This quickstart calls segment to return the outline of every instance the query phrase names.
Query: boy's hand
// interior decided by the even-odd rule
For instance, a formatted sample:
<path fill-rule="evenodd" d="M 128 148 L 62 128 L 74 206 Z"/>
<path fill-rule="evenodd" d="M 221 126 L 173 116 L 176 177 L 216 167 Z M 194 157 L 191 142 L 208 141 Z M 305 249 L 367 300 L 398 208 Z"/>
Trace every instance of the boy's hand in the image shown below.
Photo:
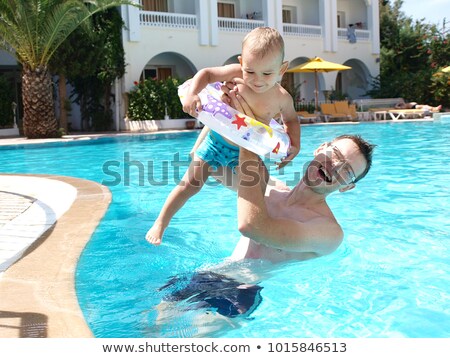
<path fill-rule="evenodd" d="M 188 93 L 183 103 L 183 111 L 196 118 L 198 115 L 198 113 L 202 111 L 202 106 L 201 101 L 198 95 L 196 94 L 190 94 Z"/>
<path fill-rule="evenodd" d="M 288 156 L 282 159 L 281 162 L 277 162 L 275 163 L 277 166 L 277 170 L 281 169 L 282 168 L 291 162 L 298 154 L 300 150 L 300 149 L 294 146 L 291 146 L 289 152 Z"/>

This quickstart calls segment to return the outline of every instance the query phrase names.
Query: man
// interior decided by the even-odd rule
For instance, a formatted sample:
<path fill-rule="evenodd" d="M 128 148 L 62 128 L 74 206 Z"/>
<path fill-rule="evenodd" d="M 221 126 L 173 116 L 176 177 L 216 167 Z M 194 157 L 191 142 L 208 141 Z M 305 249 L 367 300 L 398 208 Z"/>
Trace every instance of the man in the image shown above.
<path fill-rule="evenodd" d="M 174 319 L 186 320 L 185 315 L 187 311 L 203 309 L 189 322 L 195 337 L 208 336 L 223 329 L 232 330 L 240 325 L 239 317 L 247 318 L 258 307 L 262 299 L 261 292 L 263 287 L 258 284 L 271 273 L 270 262 L 274 263 L 292 260 L 305 260 L 329 254 L 336 250 L 341 243 L 344 235 L 342 229 L 327 204 L 326 199 L 329 194 L 338 190 L 342 192 L 353 189 L 358 181 L 364 177 L 371 167 L 373 146 L 357 136 L 345 135 L 336 138 L 330 143 L 324 143 L 316 149 L 314 159 L 308 167 L 302 179 L 292 190 L 280 183 L 267 186 L 268 172 L 260 158 L 255 154 L 240 147 L 238 178 L 239 182 L 238 193 L 238 226 L 243 235 L 237 245 L 230 260 L 221 265 L 214 267 L 214 271 L 198 271 L 187 278 L 177 277 L 168 282 L 162 289 L 168 292 L 164 300 L 158 307 L 158 317 L 154 328 L 160 330 L 173 324 Z M 236 108 L 250 116 L 250 111 L 238 97 L 239 103 L 235 104 Z M 257 259 L 250 262 L 243 259 Z"/>
<path fill-rule="evenodd" d="M 278 182 L 268 186 L 268 172 L 259 156 L 240 147 L 238 177 L 238 227 L 243 236 L 238 243 L 232 255 L 231 260 L 214 268 L 214 271 L 202 271 L 192 274 L 189 278 L 175 277 L 160 289 L 169 291 L 164 300 L 158 307 L 158 317 L 154 328 L 160 330 L 167 325 L 172 325 L 175 317 L 183 318 L 186 311 L 202 309 L 190 324 L 195 336 L 211 335 L 213 332 L 224 328 L 231 329 L 238 327 L 240 323 L 234 318 L 249 316 L 259 305 L 262 299 L 261 294 L 263 287 L 258 284 L 271 271 L 253 272 L 253 266 L 241 266 L 240 261 L 247 259 L 259 259 L 252 262 L 259 264 L 266 262 L 281 262 L 291 260 L 305 260 L 329 254 L 336 250 L 341 243 L 344 235 L 341 228 L 326 202 L 326 198 L 329 194 L 338 190 L 342 192 L 350 190 L 367 174 L 371 166 L 374 145 L 368 143 L 358 136 L 345 135 L 336 138 L 331 142 L 320 145 L 316 150 L 314 159 L 308 167 L 302 179 L 292 190 Z M 238 93 L 231 91 L 229 95 L 233 106 L 238 110 L 252 117 L 252 113 L 245 101 Z"/>
<path fill-rule="evenodd" d="M 235 260 L 250 258 L 265 259 L 274 262 L 290 260 L 305 260 L 329 254 L 336 250 L 342 241 L 344 234 L 326 201 L 328 195 L 336 191 L 344 192 L 353 189 L 358 181 L 367 174 L 371 166 L 374 145 L 368 143 L 358 136 L 345 135 L 335 139 L 330 143 L 324 143 L 316 149 L 314 159 L 309 165 L 303 178 L 292 190 L 282 185 L 266 187 L 267 171 L 262 161 L 256 154 L 241 148 L 239 159 L 240 163 L 238 197 L 238 228 L 243 235 L 231 257 Z M 229 95 L 236 109 L 252 117 L 251 111 L 245 101 L 238 93 L 231 91 Z"/>

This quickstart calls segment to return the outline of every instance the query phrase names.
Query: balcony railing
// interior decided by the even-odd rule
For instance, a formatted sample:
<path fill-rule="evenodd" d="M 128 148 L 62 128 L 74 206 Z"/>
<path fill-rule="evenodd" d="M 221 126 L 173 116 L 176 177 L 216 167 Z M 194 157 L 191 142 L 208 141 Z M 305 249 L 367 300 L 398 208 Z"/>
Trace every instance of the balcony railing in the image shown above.
<path fill-rule="evenodd" d="M 256 20 L 252 20 L 232 18 L 224 18 L 218 17 L 218 25 L 219 29 L 223 31 L 236 32 L 249 32 L 255 28 L 259 27 L 264 26 L 264 21 Z"/>
<path fill-rule="evenodd" d="M 140 11 L 140 23 L 142 26 L 161 27 L 168 28 L 191 29 L 197 29 L 197 15 L 172 13 L 160 12 Z"/>
<path fill-rule="evenodd" d="M 197 15 L 161 12 L 140 11 L 140 24 L 144 26 L 168 28 L 189 29 L 197 29 Z M 264 21 L 260 20 L 255 20 L 231 18 L 224 18 L 218 17 L 218 26 L 221 31 L 236 32 L 248 32 L 257 27 L 264 26 Z M 285 35 L 304 37 L 317 38 L 322 37 L 322 26 L 285 23 L 283 25 L 283 31 Z M 371 34 L 369 30 L 356 29 L 355 33 L 357 41 L 368 42 L 371 40 Z M 347 34 L 348 32 L 346 28 L 338 28 L 338 38 L 342 40 L 347 40 Z"/>
<path fill-rule="evenodd" d="M 310 25 L 296 24 L 288 23 L 284 23 L 283 26 L 283 31 L 285 35 L 299 36 L 304 37 L 311 37 L 318 38 L 322 36 L 322 27 L 320 26 Z"/>
<path fill-rule="evenodd" d="M 370 31 L 368 30 L 364 30 L 356 29 L 355 32 L 356 37 L 357 41 L 370 41 L 371 37 Z M 348 30 L 344 28 L 338 28 L 338 38 L 340 39 L 347 40 L 347 36 Z"/>

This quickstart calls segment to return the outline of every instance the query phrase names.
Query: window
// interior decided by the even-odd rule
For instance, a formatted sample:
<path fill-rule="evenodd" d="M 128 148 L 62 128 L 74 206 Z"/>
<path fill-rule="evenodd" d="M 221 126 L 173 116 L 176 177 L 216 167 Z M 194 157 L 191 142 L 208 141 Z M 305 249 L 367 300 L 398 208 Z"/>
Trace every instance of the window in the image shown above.
<path fill-rule="evenodd" d="M 157 78 L 157 69 L 145 69 L 144 72 L 144 79 L 153 79 Z"/>
<path fill-rule="evenodd" d="M 291 11 L 286 9 L 283 9 L 282 12 L 282 19 L 283 23 L 292 23 L 292 20 Z"/>
<path fill-rule="evenodd" d="M 168 12 L 167 0 L 141 0 L 142 6 L 144 11 L 167 12 Z"/>
<path fill-rule="evenodd" d="M 289 24 L 289 23 L 293 24 L 297 23 L 297 8 L 293 6 L 283 6 L 282 11 L 282 22 L 285 23 Z"/>
<path fill-rule="evenodd" d="M 158 68 L 158 80 L 165 80 L 172 76 L 172 68 Z"/>
<path fill-rule="evenodd" d="M 337 27 L 340 28 L 346 28 L 345 13 L 346 12 L 338 11 L 337 14 Z"/>
<path fill-rule="evenodd" d="M 233 18 L 235 18 L 235 8 L 234 4 L 230 3 L 225 3 L 219 2 L 217 3 L 218 9 L 218 17 Z"/>
<path fill-rule="evenodd" d="M 141 80 L 150 79 L 162 80 L 166 80 L 167 78 L 172 77 L 172 68 L 170 67 L 154 67 L 152 68 L 146 68 L 141 75 Z"/>

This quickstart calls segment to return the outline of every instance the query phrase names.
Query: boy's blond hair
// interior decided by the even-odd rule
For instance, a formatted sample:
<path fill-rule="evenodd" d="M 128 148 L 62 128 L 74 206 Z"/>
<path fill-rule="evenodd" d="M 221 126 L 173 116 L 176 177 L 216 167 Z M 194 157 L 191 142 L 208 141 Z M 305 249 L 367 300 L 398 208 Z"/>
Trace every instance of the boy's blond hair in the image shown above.
<path fill-rule="evenodd" d="M 281 57 L 282 63 L 284 59 L 284 41 L 280 33 L 276 29 L 269 27 L 259 27 L 254 29 L 249 33 L 245 37 L 242 42 L 242 51 L 246 50 L 251 52 L 251 53 L 260 55 L 261 58 L 265 57 L 268 53 L 275 52 L 279 52 Z"/>

